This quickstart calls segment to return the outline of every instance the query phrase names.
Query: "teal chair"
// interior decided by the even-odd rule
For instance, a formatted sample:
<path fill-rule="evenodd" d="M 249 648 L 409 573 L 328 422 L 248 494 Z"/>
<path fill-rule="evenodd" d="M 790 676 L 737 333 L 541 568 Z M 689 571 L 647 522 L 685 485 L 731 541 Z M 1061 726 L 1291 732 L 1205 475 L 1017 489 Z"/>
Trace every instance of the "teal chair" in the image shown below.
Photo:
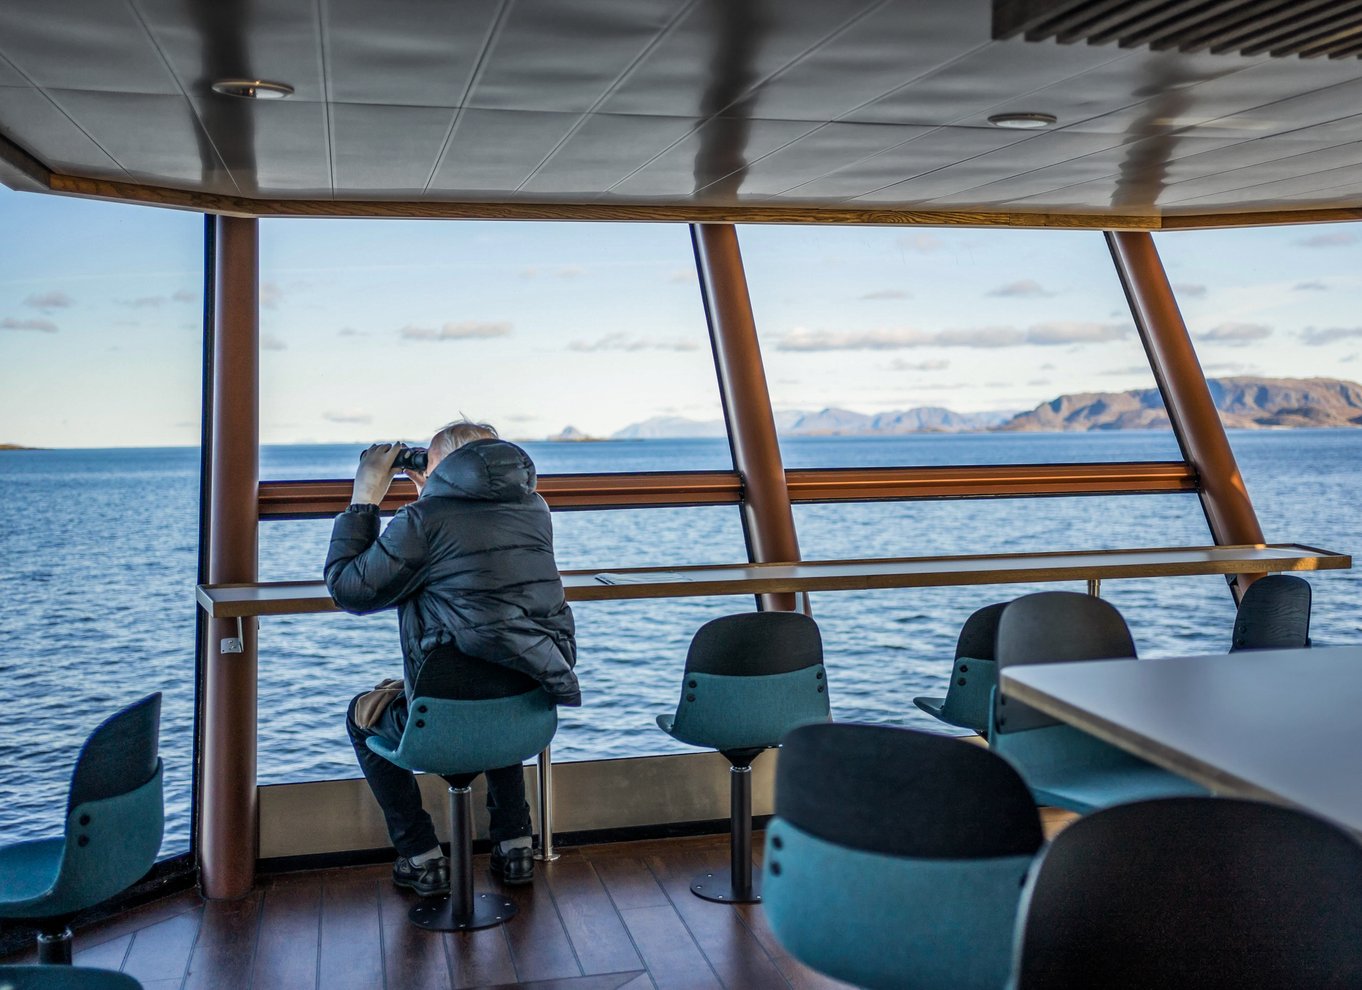
<path fill-rule="evenodd" d="M 777 771 L 775 816 L 767 828 L 763 911 L 778 940 L 792 956 L 822 973 L 860 987 L 929 990 L 1000 990 L 1007 979 L 1022 883 L 1044 839 L 1039 816 L 1026 785 L 1007 763 L 980 746 L 942 735 L 882 726 L 835 724 L 798 728 L 784 737 Z"/>
<path fill-rule="evenodd" d="M 1274 574 L 1260 578 L 1251 584 L 1241 599 L 1237 609 L 1230 652 L 1269 649 L 1301 649 L 1311 647 L 1309 632 L 1312 593 L 1310 584 L 1302 578 L 1286 574 Z"/>
<path fill-rule="evenodd" d="M 957 644 L 951 677 L 945 697 L 914 697 L 916 706 L 944 723 L 972 730 L 981 736 L 987 736 L 992 692 L 997 683 L 996 642 L 998 623 L 1007 602 L 990 604 L 972 613 L 963 625 Z"/>
<path fill-rule="evenodd" d="M 107 970 L 83 967 L 42 965 L 26 966 L 0 966 L 0 990 L 142 990 L 142 985 L 135 979 L 125 974 Z"/>
<path fill-rule="evenodd" d="M 473 886 L 471 783 L 486 770 L 514 765 L 538 754 L 548 746 L 557 729 L 557 711 L 552 699 L 533 679 L 500 665 L 462 658 L 458 680 L 451 680 L 438 663 L 427 663 L 417 676 L 404 733 L 395 748 L 376 735 L 365 740 L 374 753 L 407 770 L 441 775 L 449 785 L 451 830 L 450 849 L 450 896 L 424 899 L 409 911 L 409 920 L 420 928 L 436 931 L 465 931 L 497 926 L 516 914 L 515 902 L 489 893 L 475 893 Z"/>
<path fill-rule="evenodd" d="M 1097 812 L 1068 825 L 1043 853 L 1026 884 L 1015 942 L 1013 990 L 1068 990 L 1075 987 L 1132 990 L 1362 988 L 1362 848 L 1352 835 L 1307 813 L 1264 803 L 1233 799 L 1176 798 L 1133 803 Z"/>
<path fill-rule="evenodd" d="M 158 753 L 161 694 L 154 693 L 116 713 L 95 728 L 78 755 L 68 794 L 64 834 L 58 838 L 31 840 L 0 847 L 0 917 L 38 926 L 37 952 L 40 963 L 71 964 L 71 918 L 121 892 L 143 877 L 153 867 L 162 840 L 164 824 L 162 766 Z"/>
<path fill-rule="evenodd" d="M 728 903 L 755 903 L 762 899 L 752 873 L 751 763 L 762 751 L 777 746 L 782 735 L 798 725 L 831 719 L 821 639 L 815 620 L 799 613 L 768 611 L 725 616 L 706 623 L 695 633 L 687 655 L 682 694 L 674 715 L 657 715 L 658 727 L 681 742 L 720 751 L 730 761 L 730 872 L 727 878 L 706 874 L 696 878 L 690 888 L 699 898 Z"/>
<path fill-rule="evenodd" d="M 990 747 L 1015 767 L 1040 803 L 1085 813 L 1115 804 L 1157 797 L 1206 796 L 1204 788 L 1010 698 L 995 688 Z M 1009 604 L 1000 617 L 997 646 L 999 672 L 1013 665 L 1136 657 L 1135 647 L 1125 622 L 1115 607 L 1097 597 L 1080 593 L 1056 591 L 1024 596 Z"/>

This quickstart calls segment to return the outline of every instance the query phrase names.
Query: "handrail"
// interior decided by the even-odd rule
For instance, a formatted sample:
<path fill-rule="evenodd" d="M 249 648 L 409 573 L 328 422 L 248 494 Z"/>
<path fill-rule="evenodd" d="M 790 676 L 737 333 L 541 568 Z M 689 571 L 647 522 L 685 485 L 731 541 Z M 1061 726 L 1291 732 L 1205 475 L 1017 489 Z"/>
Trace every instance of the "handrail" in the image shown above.
<path fill-rule="evenodd" d="M 790 500 L 801 503 L 959 498 L 1143 494 L 1197 491 L 1198 481 L 1195 471 L 1184 462 L 1118 462 L 1110 463 L 786 469 Z M 563 474 L 540 475 L 537 489 L 554 510 L 606 509 L 740 504 L 744 494 L 742 479 L 736 471 L 678 471 Z M 267 481 L 259 484 L 258 511 L 261 519 L 327 518 L 344 510 L 350 499 L 352 482 L 345 480 Z M 380 506 L 382 512 L 392 512 L 416 498 L 415 485 L 399 477 Z"/>

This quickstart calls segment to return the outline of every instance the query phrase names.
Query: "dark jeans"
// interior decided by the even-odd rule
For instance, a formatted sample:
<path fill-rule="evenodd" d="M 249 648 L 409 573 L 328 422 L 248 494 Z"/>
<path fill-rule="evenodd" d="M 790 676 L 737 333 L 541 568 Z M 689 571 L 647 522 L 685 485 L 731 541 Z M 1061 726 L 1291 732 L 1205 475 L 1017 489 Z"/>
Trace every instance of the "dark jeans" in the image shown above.
<path fill-rule="evenodd" d="M 360 767 L 384 815 L 390 837 L 399 855 L 408 858 L 423 853 L 438 845 L 431 817 L 423 808 L 414 774 L 385 760 L 366 746 L 365 739 L 376 734 L 396 745 L 402 734 L 407 720 L 408 710 L 406 696 L 399 696 L 371 728 L 362 728 L 355 724 L 353 699 L 347 714 L 347 727 Z M 531 834 L 529 810 L 525 797 L 522 765 L 487 770 L 484 775 L 487 782 L 487 805 L 490 815 L 490 837 L 493 843 Z"/>

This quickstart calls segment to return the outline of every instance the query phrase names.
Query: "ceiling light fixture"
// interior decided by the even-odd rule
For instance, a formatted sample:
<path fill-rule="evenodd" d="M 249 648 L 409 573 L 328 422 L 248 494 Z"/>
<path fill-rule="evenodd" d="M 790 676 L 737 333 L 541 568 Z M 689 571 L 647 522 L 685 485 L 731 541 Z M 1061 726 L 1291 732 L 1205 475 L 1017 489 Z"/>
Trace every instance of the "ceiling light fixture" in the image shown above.
<path fill-rule="evenodd" d="M 1057 123 L 1057 117 L 1052 114 L 1033 112 L 995 114 L 989 117 L 988 121 L 991 125 L 1002 128 L 1017 129 L 1041 129 Z"/>
<path fill-rule="evenodd" d="M 285 83 L 260 80 L 238 79 L 222 79 L 212 83 L 211 87 L 213 91 L 222 95 L 251 99 L 273 100 L 282 99 L 294 93 L 294 87 Z"/>

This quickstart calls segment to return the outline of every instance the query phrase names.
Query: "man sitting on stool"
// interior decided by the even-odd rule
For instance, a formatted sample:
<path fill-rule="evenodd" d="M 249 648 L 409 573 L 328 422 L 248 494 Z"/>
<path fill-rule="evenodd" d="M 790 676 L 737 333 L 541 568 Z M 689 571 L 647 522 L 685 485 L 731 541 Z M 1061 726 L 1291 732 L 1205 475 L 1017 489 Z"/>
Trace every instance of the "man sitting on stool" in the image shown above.
<path fill-rule="evenodd" d="M 560 705 L 581 704 L 575 673 L 575 629 L 554 558 L 549 509 L 535 490 L 536 470 L 526 451 L 499 438 L 492 427 L 460 420 L 441 429 L 431 440 L 425 472 L 404 468 L 419 490 L 418 499 L 399 510 L 380 535 L 378 507 L 391 485 L 401 444 L 374 444 L 361 456 L 350 507 L 336 518 L 325 567 L 327 589 L 342 610 L 360 615 L 397 606 L 406 685 L 391 680 L 350 702 L 347 726 L 360 766 L 385 816 L 388 831 L 399 857 L 393 869 L 393 883 L 427 897 L 449 893 L 449 862 L 441 853 L 431 819 L 423 808 L 414 776 L 370 751 L 364 739 L 379 734 L 396 745 L 407 722 L 409 693 L 424 663 L 450 664 L 452 677 L 464 666 L 487 660 L 537 681 Z M 493 873 L 509 884 L 532 881 L 531 827 L 521 765 L 486 771 Z"/>

